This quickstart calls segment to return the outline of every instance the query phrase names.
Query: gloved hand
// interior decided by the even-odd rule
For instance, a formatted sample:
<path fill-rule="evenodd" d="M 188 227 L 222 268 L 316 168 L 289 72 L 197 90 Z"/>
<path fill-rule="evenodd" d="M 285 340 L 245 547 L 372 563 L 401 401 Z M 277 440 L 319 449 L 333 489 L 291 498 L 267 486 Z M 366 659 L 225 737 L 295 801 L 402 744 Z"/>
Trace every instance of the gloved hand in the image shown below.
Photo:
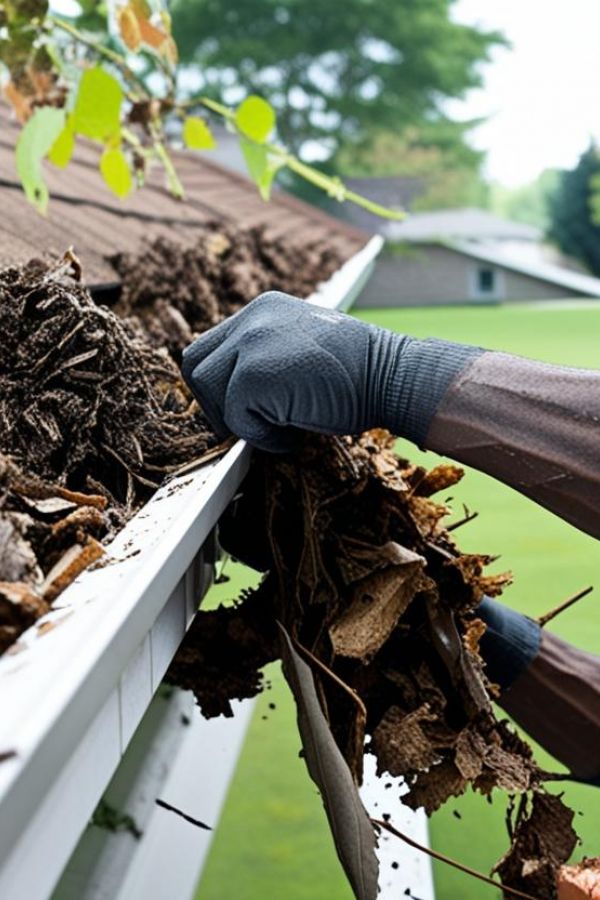
<path fill-rule="evenodd" d="M 330 434 L 355 434 L 372 427 L 382 427 L 422 445 L 431 419 L 450 382 L 480 350 L 437 340 L 416 340 L 310 304 L 277 291 L 263 294 L 234 316 L 204 334 L 183 352 L 182 373 L 217 434 L 223 437 L 232 432 L 262 450 L 278 452 L 291 450 L 300 428 Z"/>

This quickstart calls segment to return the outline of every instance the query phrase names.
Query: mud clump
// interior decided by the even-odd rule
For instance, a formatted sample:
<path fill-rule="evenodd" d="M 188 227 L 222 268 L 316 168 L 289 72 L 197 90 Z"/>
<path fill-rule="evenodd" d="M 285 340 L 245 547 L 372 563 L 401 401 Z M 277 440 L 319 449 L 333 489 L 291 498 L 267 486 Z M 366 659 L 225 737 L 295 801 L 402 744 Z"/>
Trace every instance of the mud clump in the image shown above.
<path fill-rule="evenodd" d="M 196 336 L 236 312 L 258 295 L 268 290 L 278 290 L 303 298 L 309 295 L 338 269 L 343 261 L 338 252 L 322 242 L 296 244 L 267 236 L 263 227 L 241 229 L 221 223 L 209 223 L 202 236 L 189 246 L 162 238 L 150 244 L 139 254 L 118 254 L 111 261 L 121 281 L 121 296 L 115 308 L 117 313 L 135 321 L 142 332 L 154 346 L 168 349 L 174 359 L 179 360 L 183 349 Z"/>
<path fill-rule="evenodd" d="M 356 438 L 309 437 L 299 454 L 276 459 L 257 454 L 242 498 L 223 523 L 223 539 L 231 553 L 268 573 L 259 588 L 233 607 L 200 614 L 171 667 L 169 680 L 194 690 L 204 713 L 227 712 L 230 698 L 255 694 L 261 687 L 259 667 L 274 657 L 285 656 L 285 648 L 277 641 L 275 623 L 282 623 L 298 654 L 310 665 L 320 706 L 356 785 L 361 782 L 364 751 L 376 755 L 378 775 L 402 776 L 410 790 L 399 799 L 413 809 L 422 807 L 430 814 L 470 788 L 490 798 L 495 787 L 523 799 L 510 826 L 511 848 L 496 868 L 504 883 L 546 899 L 556 896 L 555 877 L 558 866 L 568 860 L 577 839 L 571 825 L 573 815 L 558 798 L 544 792 L 545 774 L 534 761 L 531 749 L 506 722 L 497 720 L 491 701 L 497 689 L 488 680 L 477 646 L 485 627 L 476 612 L 483 595 L 497 596 L 511 579 L 510 573 L 485 574 L 490 556 L 462 553 L 443 524 L 450 509 L 431 496 L 454 485 L 463 475 L 459 467 L 444 463 L 429 472 L 394 455 L 391 435 L 375 430 Z M 319 785 L 330 818 L 330 806 L 343 802 L 335 793 L 336 777 Z M 209 656 L 217 698 L 208 691 L 201 662 Z M 230 676 L 232 659 L 239 673 L 246 663 L 249 668 L 242 688 Z M 318 727 L 303 732 L 305 746 L 313 746 Z M 362 851 L 352 846 L 345 858 Z M 299 709 L 308 706 L 296 693 Z M 219 616 L 218 634 L 212 623 Z"/>
<path fill-rule="evenodd" d="M 80 280 L 76 259 L 69 257 L 53 267 L 34 262 L 23 268 L 0 272 L 0 450 L 29 472 L 74 490 L 106 496 L 116 525 L 122 523 L 149 497 L 165 475 L 212 446 L 216 440 L 182 380 L 178 369 L 165 351 L 151 348 L 135 334 L 131 326 L 107 309 L 96 306 Z"/>

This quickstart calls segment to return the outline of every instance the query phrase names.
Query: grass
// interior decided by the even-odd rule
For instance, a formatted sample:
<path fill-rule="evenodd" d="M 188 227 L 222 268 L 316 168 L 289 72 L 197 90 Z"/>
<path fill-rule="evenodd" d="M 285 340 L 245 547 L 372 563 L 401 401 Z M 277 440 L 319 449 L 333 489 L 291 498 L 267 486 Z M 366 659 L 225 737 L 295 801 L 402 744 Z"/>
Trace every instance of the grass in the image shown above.
<path fill-rule="evenodd" d="M 352 896 L 340 873 L 319 798 L 298 757 L 299 745 L 292 702 L 277 670 L 271 670 L 272 688 L 260 699 L 197 896 L 198 900 L 271 900 L 348 900 Z M 481 516 L 459 531 L 462 549 L 502 554 L 496 567 L 511 568 L 516 582 L 503 597 L 507 603 L 531 615 L 540 615 L 583 586 L 595 583 L 600 591 L 600 556 L 597 543 L 485 475 L 471 471 L 454 494 L 457 513 L 463 501 Z M 600 306 L 583 304 L 576 307 L 525 305 L 515 306 L 422 310 L 416 309 L 360 312 L 360 317 L 392 329 L 418 336 L 433 335 L 570 365 L 598 367 L 597 347 L 600 328 Z M 431 821 L 432 846 L 486 872 L 506 847 L 503 797 L 497 794 L 491 804 L 474 794 L 449 803 Z M 594 593 L 551 625 L 558 635 L 596 653 L 600 645 L 599 597 Z M 566 786 L 566 800 L 581 813 L 576 823 L 584 841 L 579 853 L 599 854 L 600 794 L 594 787 Z M 435 866 L 437 900 L 499 900 L 499 893 L 439 864 Z M 223 596 L 234 596 L 249 574 L 238 568 L 231 584 L 216 588 Z M 435 454 L 418 454 L 407 444 L 400 448 L 414 459 L 417 455 L 433 466 Z M 557 767 L 542 754 L 541 759 Z"/>

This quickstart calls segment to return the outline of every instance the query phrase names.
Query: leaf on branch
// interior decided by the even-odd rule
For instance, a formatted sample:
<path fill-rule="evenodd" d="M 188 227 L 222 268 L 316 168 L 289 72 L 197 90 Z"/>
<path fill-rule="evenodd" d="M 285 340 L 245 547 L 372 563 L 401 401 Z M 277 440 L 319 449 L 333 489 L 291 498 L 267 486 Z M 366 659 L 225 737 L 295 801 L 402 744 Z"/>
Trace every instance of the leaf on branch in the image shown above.
<path fill-rule="evenodd" d="M 378 892 L 378 863 L 375 851 L 376 841 L 373 828 L 360 798 L 349 768 L 334 739 L 318 699 L 312 672 L 294 647 L 287 631 L 280 624 L 283 667 L 285 675 L 296 700 L 298 723 L 309 774 L 319 788 L 330 824 L 338 855 L 358 900 L 375 900 Z"/>
<path fill-rule="evenodd" d="M 171 33 L 170 17 L 166 14 L 159 14 L 155 17 L 150 6 L 145 0 L 131 0 L 126 5 L 118 8 L 116 14 L 117 24 L 122 41 L 129 50 L 136 51 L 142 45 L 164 57 L 172 65 L 176 65 L 178 57 L 177 47 Z"/>
<path fill-rule="evenodd" d="M 2 91 L 5 98 L 10 104 L 19 123 L 25 123 L 31 114 L 31 97 L 26 95 L 17 86 L 12 80 L 7 82 Z"/>
<path fill-rule="evenodd" d="M 109 140 L 119 132 L 121 109 L 123 98 L 123 91 L 117 79 L 100 67 L 95 67 L 84 72 L 80 82 L 73 114 L 73 125 L 76 132 L 85 136 L 105 142 Z"/>
<path fill-rule="evenodd" d="M 185 119 L 183 127 L 183 139 L 186 146 L 191 149 L 200 150 L 208 150 L 216 148 L 216 142 L 210 129 L 203 119 L 195 116 L 190 116 Z"/>
<path fill-rule="evenodd" d="M 270 154 L 265 146 L 253 142 L 241 137 L 240 145 L 250 176 L 257 186 L 263 200 L 268 201 L 270 197 L 272 183 L 276 173 L 282 167 L 283 162 Z"/>
<path fill-rule="evenodd" d="M 27 199 L 36 206 L 41 213 L 46 214 L 48 202 L 48 189 L 42 175 L 41 162 L 53 146 L 65 123 L 65 110 L 48 107 L 41 107 L 36 110 L 23 128 L 19 136 L 16 149 L 16 163 L 18 174 L 23 186 Z"/>
<path fill-rule="evenodd" d="M 113 193 L 121 199 L 125 199 L 129 194 L 133 187 L 133 180 L 130 168 L 124 153 L 120 148 L 112 148 L 108 147 L 103 153 L 100 160 L 100 171 L 104 180 Z"/>
<path fill-rule="evenodd" d="M 130 5 L 117 9 L 116 16 L 117 25 L 122 41 L 128 49 L 134 52 L 138 50 L 141 44 L 142 40 L 141 32 L 137 18 Z"/>
<path fill-rule="evenodd" d="M 235 115 L 235 123 L 240 132 L 248 138 L 259 143 L 264 143 L 275 126 L 276 114 L 270 103 L 256 95 L 251 95 L 243 101 L 237 109 Z"/>
<path fill-rule="evenodd" d="M 63 129 L 56 139 L 48 154 L 49 161 L 59 168 L 64 168 L 69 162 L 73 153 L 75 141 L 75 133 L 73 127 L 72 117 L 70 115 L 67 119 Z"/>

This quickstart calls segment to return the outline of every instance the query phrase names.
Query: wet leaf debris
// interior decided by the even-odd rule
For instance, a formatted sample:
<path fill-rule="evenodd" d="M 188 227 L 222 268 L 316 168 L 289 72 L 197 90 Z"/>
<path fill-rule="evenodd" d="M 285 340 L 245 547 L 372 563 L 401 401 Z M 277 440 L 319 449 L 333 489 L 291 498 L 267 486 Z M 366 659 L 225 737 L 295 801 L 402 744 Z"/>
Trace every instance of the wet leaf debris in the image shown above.
<path fill-rule="evenodd" d="M 308 437 L 299 453 L 278 459 L 257 453 L 241 499 L 223 524 L 223 538 L 229 552 L 266 572 L 261 585 L 233 606 L 199 613 L 171 668 L 170 680 L 194 691 L 204 714 L 229 714 L 231 698 L 252 696 L 261 689 L 260 667 L 282 655 L 289 673 L 291 647 L 311 671 L 319 706 L 343 760 L 318 767 L 311 763 L 331 823 L 348 798 L 340 796 L 340 765 L 347 767 L 354 787 L 361 783 L 364 752 L 375 755 L 379 775 L 402 776 L 410 790 L 400 800 L 412 808 L 423 807 L 429 814 L 470 788 L 489 798 L 496 788 L 520 798 L 510 829 L 511 848 L 495 869 L 504 883 L 544 900 L 556 896 L 556 869 L 569 858 L 575 845 L 571 810 L 544 789 L 545 773 L 536 765 L 531 749 L 506 722 L 497 719 L 491 702 L 498 689 L 488 681 L 477 646 L 485 627 L 476 612 L 484 595 L 498 595 L 511 579 L 510 573 L 486 574 L 490 556 L 462 553 L 443 523 L 450 509 L 431 495 L 452 487 L 464 474 L 457 466 L 443 464 L 429 472 L 395 455 L 390 434 L 374 430 L 356 438 Z M 338 851 L 356 891 L 356 873 L 347 861 L 363 852 L 364 872 L 371 872 L 372 850 L 360 835 L 345 837 L 331 824 Z M 299 690 L 297 677 L 288 679 L 299 706 L 299 724 L 307 757 L 315 759 L 315 733 L 322 733 L 322 723 L 307 720 L 306 682 Z M 285 645 L 278 634 L 277 622 L 285 628 Z M 324 744 L 321 759 L 334 759 Z"/>
<path fill-rule="evenodd" d="M 0 452 L 9 456 L 26 471 L 74 490 L 104 495 L 116 525 L 122 523 L 151 495 L 165 475 L 217 442 L 182 380 L 178 369 L 165 350 L 154 349 L 136 335 L 130 324 L 107 309 L 96 305 L 81 282 L 76 258 L 69 256 L 52 266 L 36 261 L 23 268 L 0 271 Z"/>
<path fill-rule="evenodd" d="M 296 243 L 268 236 L 264 227 L 242 228 L 215 222 L 207 224 L 203 237 L 188 245 L 161 238 L 148 245 L 138 254 L 122 254 L 114 256 L 111 261 L 120 279 L 122 293 L 114 311 L 131 320 L 154 346 L 167 349 L 179 361 L 183 349 L 196 336 L 236 312 L 261 293 L 272 290 L 282 291 L 303 298 L 311 294 L 320 282 L 327 280 L 341 265 L 342 259 L 337 250 L 321 241 Z"/>

